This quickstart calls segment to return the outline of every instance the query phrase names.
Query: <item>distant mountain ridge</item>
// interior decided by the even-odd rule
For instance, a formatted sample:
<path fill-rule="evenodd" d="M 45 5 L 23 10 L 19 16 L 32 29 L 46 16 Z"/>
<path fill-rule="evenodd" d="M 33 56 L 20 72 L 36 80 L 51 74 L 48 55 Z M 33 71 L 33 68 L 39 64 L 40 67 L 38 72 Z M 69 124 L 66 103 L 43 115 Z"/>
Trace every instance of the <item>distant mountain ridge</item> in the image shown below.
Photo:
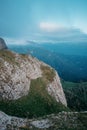
<path fill-rule="evenodd" d="M 18 44 L 18 46 L 13 45 L 9 45 L 9 47 L 10 49 L 15 51 L 15 52 L 27 54 L 31 54 L 31 55 L 36 57 L 41 60 L 50 65 L 54 68 L 56 69 L 59 74 L 60 77 L 65 80 L 70 81 L 78 82 L 81 81 L 87 81 L 87 56 L 75 55 L 67 55 L 58 53 L 54 51 L 53 50 L 53 45 L 48 44 L 50 45 L 49 46 L 46 44 L 41 45 L 43 44 L 41 44 L 37 45 L 39 44 L 34 44 L 30 43 L 32 44 L 28 44 L 24 46 L 22 44 L 21 48 Z M 54 46 L 56 49 L 57 50 L 54 43 Z"/>

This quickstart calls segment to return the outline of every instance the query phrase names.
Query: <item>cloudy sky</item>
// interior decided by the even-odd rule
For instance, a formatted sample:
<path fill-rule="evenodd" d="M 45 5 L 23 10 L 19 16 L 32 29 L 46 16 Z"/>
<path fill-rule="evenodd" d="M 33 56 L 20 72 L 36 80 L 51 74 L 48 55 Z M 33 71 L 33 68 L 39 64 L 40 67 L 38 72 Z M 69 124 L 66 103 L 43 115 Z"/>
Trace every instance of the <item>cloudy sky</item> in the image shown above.
<path fill-rule="evenodd" d="M 87 0 L 0 0 L 0 36 L 9 39 L 20 39 L 25 40 L 23 39 L 30 40 L 34 40 L 39 41 L 44 40 L 60 40 L 65 38 L 65 37 L 69 38 L 69 39 L 73 37 L 77 40 L 77 39 L 84 40 L 82 39 L 87 40 Z"/>

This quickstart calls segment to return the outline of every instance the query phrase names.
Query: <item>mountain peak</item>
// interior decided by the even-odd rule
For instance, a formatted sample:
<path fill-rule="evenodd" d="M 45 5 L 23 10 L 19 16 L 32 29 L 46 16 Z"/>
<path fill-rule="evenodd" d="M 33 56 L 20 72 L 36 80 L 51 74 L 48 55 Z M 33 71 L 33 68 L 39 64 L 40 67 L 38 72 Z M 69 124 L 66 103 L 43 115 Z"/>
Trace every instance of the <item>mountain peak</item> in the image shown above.
<path fill-rule="evenodd" d="M 3 38 L 0 38 L 0 50 L 7 49 L 7 46 Z"/>

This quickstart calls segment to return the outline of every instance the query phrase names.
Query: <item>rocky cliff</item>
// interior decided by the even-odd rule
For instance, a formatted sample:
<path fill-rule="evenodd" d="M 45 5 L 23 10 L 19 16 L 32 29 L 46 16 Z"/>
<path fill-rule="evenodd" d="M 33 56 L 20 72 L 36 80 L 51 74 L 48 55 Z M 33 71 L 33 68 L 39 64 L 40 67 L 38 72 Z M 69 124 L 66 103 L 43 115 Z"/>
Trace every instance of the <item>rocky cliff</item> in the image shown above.
<path fill-rule="evenodd" d="M 47 90 L 49 94 L 55 98 L 57 102 L 60 102 L 66 106 L 67 106 L 66 99 L 61 85 L 59 77 L 56 71 L 54 70 L 49 66 L 42 62 L 41 62 L 35 58 L 34 58 L 29 55 L 30 56 L 24 55 L 20 55 L 15 53 L 8 50 L 1 50 L 0 53 L 0 99 L 6 99 L 13 100 L 21 98 L 23 96 L 28 94 L 30 87 L 31 80 L 36 79 L 40 77 L 44 77 L 44 79 L 47 84 L 46 90 Z"/>
<path fill-rule="evenodd" d="M 7 49 L 6 43 L 5 43 L 4 39 L 0 38 L 0 50 L 5 49 Z"/>
<path fill-rule="evenodd" d="M 48 114 L 55 113 L 62 111 L 68 111 L 66 99 L 64 94 L 62 86 L 60 82 L 60 79 L 56 71 L 48 65 L 29 55 L 22 54 L 18 54 L 7 49 L 1 49 L 0 52 L 0 109 L 10 115 L 29 118 L 43 116 Z"/>

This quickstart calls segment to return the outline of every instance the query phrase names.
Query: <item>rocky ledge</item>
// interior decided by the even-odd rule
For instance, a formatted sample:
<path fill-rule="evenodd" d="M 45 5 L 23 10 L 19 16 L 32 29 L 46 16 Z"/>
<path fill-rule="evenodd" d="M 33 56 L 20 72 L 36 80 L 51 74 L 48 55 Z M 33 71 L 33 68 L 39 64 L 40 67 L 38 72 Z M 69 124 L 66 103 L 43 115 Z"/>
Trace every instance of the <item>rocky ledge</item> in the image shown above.
<path fill-rule="evenodd" d="M 28 119 L 20 118 L 9 116 L 4 113 L 0 111 L 0 130 L 41 130 L 39 129 L 44 130 L 87 130 L 87 123 L 86 125 L 87 119 L 87 112 L 60 112 L 60 113 L 55 115 L 55 114 L 45 116 L 45 117 L 34 119 Z"/>

